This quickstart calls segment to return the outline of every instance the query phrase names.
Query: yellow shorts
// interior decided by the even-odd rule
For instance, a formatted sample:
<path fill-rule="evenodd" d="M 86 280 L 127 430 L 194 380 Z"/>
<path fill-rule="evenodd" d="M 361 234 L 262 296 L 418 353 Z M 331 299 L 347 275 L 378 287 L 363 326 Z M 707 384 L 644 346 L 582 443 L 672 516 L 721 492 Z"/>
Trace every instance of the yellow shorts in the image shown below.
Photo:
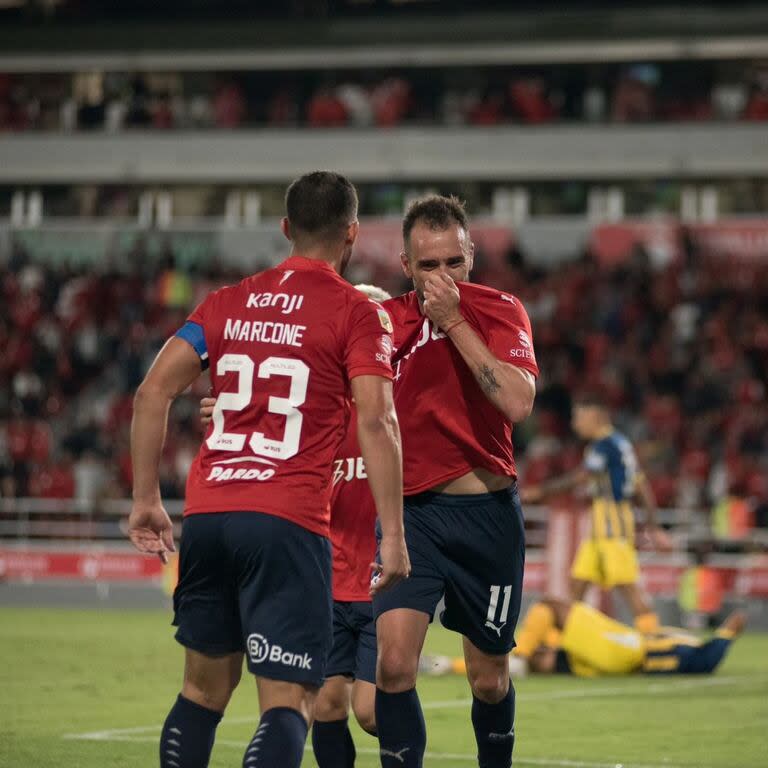
<path fill-rule="evenodd" d="M 561 647 L 569 656 L 574 673 L 586 676 L 597 675 L 626 674 L 632 673 L 642 665 L 645 655 L 645 643 L 640 633 L 612 619 L 586 604 L 579 602 L 573 604 L 566 621 L 561 638 Z"/>
<path fill-rule="evenodd" d="M 571 571 L 571 576 L 576 579 L 593 583 L 605 588 L 610 588 L 618 585 L 633 584 L 638 581 L 639 570 L 636 552 L 633 546 L 625 539 L 589 539 L 582 542 L 577 552 Z"/>

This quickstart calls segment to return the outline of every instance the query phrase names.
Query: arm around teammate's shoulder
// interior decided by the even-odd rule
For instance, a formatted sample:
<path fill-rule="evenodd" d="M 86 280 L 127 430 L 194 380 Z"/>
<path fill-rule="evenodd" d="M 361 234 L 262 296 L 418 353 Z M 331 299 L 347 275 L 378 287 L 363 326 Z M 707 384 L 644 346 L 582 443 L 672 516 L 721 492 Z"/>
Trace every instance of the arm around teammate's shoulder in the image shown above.
<path fill-rule="evenodd" d="M 374 498 L 382 534 L 380 550 L 381 561 L 378 578 L 371 591 L 379 591 L 407 577 L 411 570 L 404 538 L 403 517 L 402 452 L 399 427 L 394 407 L 391 381 L 380 375 L 361 375 L 352 379 L 351 386 L 357 412 L 357 423 L 358 437 L 372 494 Z"/>

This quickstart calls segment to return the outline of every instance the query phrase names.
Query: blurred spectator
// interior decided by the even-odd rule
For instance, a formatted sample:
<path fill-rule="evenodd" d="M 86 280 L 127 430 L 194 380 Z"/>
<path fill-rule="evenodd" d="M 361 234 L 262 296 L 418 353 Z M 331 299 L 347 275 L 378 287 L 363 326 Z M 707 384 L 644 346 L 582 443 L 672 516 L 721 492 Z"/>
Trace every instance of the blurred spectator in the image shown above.
<path fill-rule="evenodd" d="M 215 127 L 225 129 L 232 129 L 240 127 L 245 121 L 247 114 L 247 107 L 242 89 L 236 82 L 230 81 L 220 85 L 213 99 L 213 111 Z"/>
<path fill-rule="evenodd" d="M 374 118 L 374 114 L 371 96 L 362 86 L 353 82 L 347 82 L 340 85 L 337 90 L 337 95 L 344 107 L 349 117 L 350 124 L 359 127 L 369 127 L 373 122 Z"/>
<path fill-rule="evenodd" d="M 659 77 L 658 69 L 653 65 L 634 65 L 626 71 L 619 80 L 614 90 L 612 117 L 615 122 L 642 122 L 649 121 L 656 116 L 655 90 Z"/>
<path fill-rule="evenodd" d="M 145 128 L 151 126 L 152 118 L 149 103 L 149 90 L 144 78 L 138 75 L 131 80 L 125 124 L 129 127 Z"/>
<path fill-rule="evenodd" d="M 764 121 L 768 120 L 768 65 L 764 65 L 756 69 L 751 92 L 744 113 L 745 119 L 749 120 Z"/>
<path fill-rule="evenodd" d="M 102 77 L 98 74 L 94 73 L 79 79 L 79 94 L 76 94 L 77 102 L 77 126 L 82 129 L 97 129 L 103 127 L 105 119 L 105 104 Z"/>
<path fill-rule="evenodd" d="M 345 125 L 348 120 L 348 113 L 344 104 L 331 87 L 324 86 L 311 99 L 307 107 L 307 121 L 310 127 L 336 127 Z"/>
<path fill-rule="evenodd" d="M 768 67 L 763 62 L 737 61 L 679 61 L 635 64 L 618 69 L 611 62 L 569 66 L 567 73 L 558 65 L 538 66 L 535 71 L 517 70 L 511 78 L 507 69 L 494 66 L 436 71 L 422 69 L 357 73 L 352 69 L 343 74 L 304 72 L 258 76 L 249 72 L 237 73 L 227 80 L 219 80 L 202 72 L 130 74 L 118 72 L 71 73 L 58 75 L 0 74 L 0 131 L 99 129 L 115 132 L 127 127 L 154 128 L 158 130 L 217 127 L 228 130 L 256 124 L 328 127 L 345 125 L 390 127 L 413 121 L 424 123 L 491 125 L 512 121 L 535 124 L 566 120 L 633 122 L 724 119 L 768 120 Z"/>
<path fill-rule="evenodd" d="M 533 124 L 550 122 L 556 119 L 557 113 L 547 94 L 545 83 L 541 77 L 530 77 L 515 80 L 509 84 L 509 95 L 513 114 L 523 122 Z"/>
<path fill-rule="evenodd" d="M 410 85 L 405 79 L 398 77 L 392 77 L 384 80 L 374 87 L 371 96 L 371 102 L 376 124 L 381 127 L 391 127 L 402 123 L 411 108 L 411 90 Z"/>

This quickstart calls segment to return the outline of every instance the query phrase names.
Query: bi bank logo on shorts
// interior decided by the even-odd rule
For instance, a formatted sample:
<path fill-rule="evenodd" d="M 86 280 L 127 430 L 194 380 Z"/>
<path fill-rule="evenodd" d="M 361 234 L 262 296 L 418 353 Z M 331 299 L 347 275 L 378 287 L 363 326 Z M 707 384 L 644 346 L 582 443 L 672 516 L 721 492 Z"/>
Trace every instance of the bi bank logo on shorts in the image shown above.
<path fill-rule="evenodd" d="M 260 664 L 268 661 L 302 669 L 311 670 L 312 657 L 306 653 L 302 654 L 285 651 L 279 644 L 271 644 L 262 634 L 252 633 L 247 637 L 247 649 L 250 660 L 254 664 Z"/>

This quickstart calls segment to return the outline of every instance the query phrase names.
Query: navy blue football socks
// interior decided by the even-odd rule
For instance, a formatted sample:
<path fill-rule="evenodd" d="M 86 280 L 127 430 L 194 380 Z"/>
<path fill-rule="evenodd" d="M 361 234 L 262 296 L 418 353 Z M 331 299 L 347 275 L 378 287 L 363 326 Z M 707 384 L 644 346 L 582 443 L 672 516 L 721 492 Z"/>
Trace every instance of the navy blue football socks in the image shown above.
<path fill-rule="evenodd" d="M 418 696 L 415 688 L 399 693 L 387 693 L 377 688 L 376 692 L 375 709 L 377 728 L 380 746 L 380 755 L 382 768 L 421 768 L 426 745 L 426 731 L 424 719 Z"/>
<path fill-rule="evenodd" d="M 316 720 L 313 725 L 312 732 L 312 742 L 314 754 L 319 768 L 354 768 L 356 752 L 351 733 L 348 726 L 348 718 L 339 720 L 322 722 Z"/>
<path fill-rule="evenodd" d="M 302 760 L 308 728 L 306 721 L 300 712 L 288 707 L 277 707 L 268 710 L 262 715 L 259 725 L 243 757 L 243 768 L 299 768 Z"/>
<path fill-rule="evenodd" d="M 175 703 L 168 715 L 162 730 L 160 742 L 160 768 L 207 768 L 214 742 L 216 729 L 222 717 L 221 713 L 214 711 L 190 701 L 179 694 Z"/>
<path fill-rule="evenodd" d="M 496 704 L 485 703 L 473 696 L 472 711 L 472 721 L 475 732 L 478 749 L 478 763 L 480 768 L 509 768 L 512 764 L 512 755 L 514 743 L 515 692 L 511 680 L 506 697 Z"/>

